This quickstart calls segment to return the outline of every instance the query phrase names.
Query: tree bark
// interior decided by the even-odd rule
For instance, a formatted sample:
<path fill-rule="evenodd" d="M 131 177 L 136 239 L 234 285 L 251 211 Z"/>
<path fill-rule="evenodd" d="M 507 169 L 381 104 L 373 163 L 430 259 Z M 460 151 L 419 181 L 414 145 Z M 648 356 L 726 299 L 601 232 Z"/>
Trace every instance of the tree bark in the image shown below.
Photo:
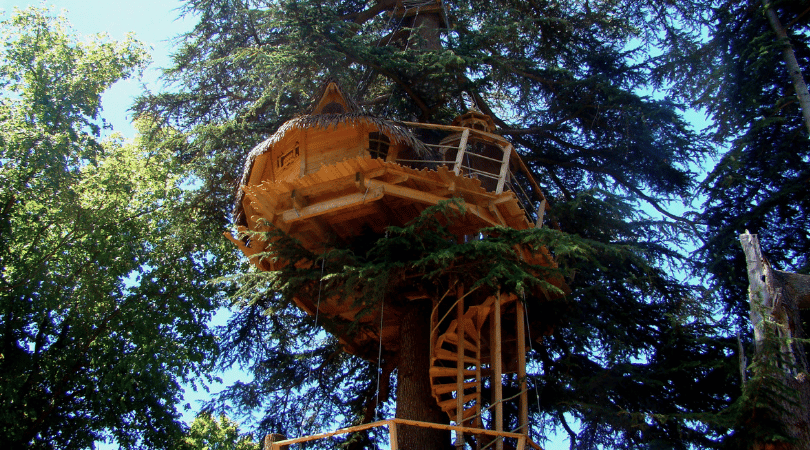
<path fill-rule="evenodd" d="M 808 277 L 774 270 L 762 255 L 757 236 L 747 232 L 740 237 L 748 268 L 750 312 L 756 343 L 755 360 L 765 358 L 776 358 L 775 365 L 780 369 L 767 375 L 779 388 L 773 399 L 770 411 L 783 426 L 789 436 L 794 439 L 793 443 L 761 441 L 752 443 L 755 450 L 810 450 L 810 381 L 807 375 L 808 368 L 803 344 L 795 340 L 804 337 L 799 316 L 798 300 L 794 294 L 797 289 L 802 292 Z M 778 340 L 769 346 L 767 340 Z"/>
<path fill-rule="evenodd" d="M 766 15 L 772 28 L 783 45 L 783 57 L 787 66 L 800 106 L 807 131 L 810 135 L 810 93 L 804 79 L 794 51 L 786 32 L 773 7 L 770 0 L 762 0 Z"/>
<path fill-rule="evenodd" d="M 406 419 L 445 424 L 450 423 L 447 414 L 440 410 L 431 393 L 429 376 L 430 362 L 430 321 L 431 305 L 429 301 L 420 300 L 407 303 L 408 309 L 403 316 L 400 326 L 400 351 L 397 378 L 397 394 L 396 417 Z M 451 448 L 449 431 L 403 426 L 398 429 L 398 447 L 403 450 L 446 450 Z"/>
<path fill-rule="evenodd" d="M 810 275 L 805 275 L 775 270 L 773 272 L 774 277 L 784 288 L 788 290 L 790 296 L 795 299 L 795 304 L 798 309 L 810 309 Z"/>

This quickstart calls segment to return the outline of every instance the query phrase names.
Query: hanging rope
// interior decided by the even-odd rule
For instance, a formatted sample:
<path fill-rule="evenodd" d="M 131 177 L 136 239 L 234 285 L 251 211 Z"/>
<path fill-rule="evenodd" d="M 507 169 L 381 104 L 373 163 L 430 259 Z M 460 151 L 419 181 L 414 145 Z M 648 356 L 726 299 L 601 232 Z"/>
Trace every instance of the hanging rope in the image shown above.
<path fill-rule="evenodd" d="M 322 263 L 321 272 L 319 280 L 319 286 L 317 299 L 315 313 L 315 320 L 314 325 L 317 330 L 321 298 L 322 288 L 325 266 L 325 258 L 323 258 Z M 299 425 L 299 434 L 304 436 L 304 427 L 307 420 L 307 412 L 309 409 L 309 399 L 307 399 L 306 404 L 303 410 L 302 419 Z M 310 363 L 308 369 L 308 374 L 302 385 L 309 383 L 312 377 L 313 369 Z M 316 333 L 310 337 L 309 346 L 312 348 Z M 314 417 L 314 413 L 313 415 L 309 417 Z"/>
<path fill-rule="evenodd" d="M 385 300 L 383 296 L 381 307 L 380 317 L 379 338 L 378 359 L 377 364 L 378 362 L 376 394 L 375 421 L 379 421 L 380 399 L 380 382 L 382 369 L 381 364 L 382 344 L 383 324 Z"/>
<path fill-rule="evenodd" d="M 526 324 L 526 332 L 530 343 L 534 342 L 531 336 L 531 330 L 528 316 L 529 318 L 528 306 L 526 302 L 526 298 L 525 291 L 522 292 L 524 311 L 524 316 Z M 537 411 L 540 412 L 540 396 L 538 388 L 535 381 L 534 386 L 537 404 Z M 531 432 L 531 428 L 528 429 L 527 435 Z"/>

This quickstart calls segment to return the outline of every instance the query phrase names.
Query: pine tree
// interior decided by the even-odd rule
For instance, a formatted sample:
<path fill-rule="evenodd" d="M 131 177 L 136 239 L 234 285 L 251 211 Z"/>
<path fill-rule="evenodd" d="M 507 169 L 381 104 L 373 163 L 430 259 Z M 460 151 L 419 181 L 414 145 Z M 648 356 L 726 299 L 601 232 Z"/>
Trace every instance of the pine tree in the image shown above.
<path fill-rule="evenodd" d="M 689 55 L 703 68 L 695 71 L 685 70 L 696 67 L 687 63 L 676 70 L 682 76 L 679 91 L 690 94 L 694 105 L 707 108 L 714 125 L 709 131 L 716 142 L 727 149 L 703 183 L 701 192 L 707 197 L 699 221 L 705 223 L 707 234 L 697 260 L 697 270 L 707 273 L 731 324 L 739 329 L 746 343 L 750 344 L 753 334 L 750 329 L 745 255 L 736 242 L 738 236 L 747 230 L 760 236 L 763 254 L 775 269 L 804 274 L 810 270 L 807 254 L 810 249 L 810 217 L 807 212 L 810 205 L 810 145 L 796 89 L 797 84 L 786 61 L 786 52 L 792 53 L 805 74 L 809 69 L 810 44 L 806 31 L 808 2 L 727 1 L 718 4 L 711 19 L 713 24 L 711 39 Z M 768 409 L 796 393 L 778 392 L 767 386 L 760 390 L 757 383 L 749 383 L 738 404 L 729 411 L 736 413 L 736 431 L 729 444 L 778 441 L 785 438 L 784 427 L 775 426 Z M 759 381 L 770 378 L 779 362 L 759 356 L 748 373 Z M 796 324 L 794 337 L 802 339 L 808 314 L 804 310 Z M 784 25 L 784 36 L 780 37 L 774 28 L 773 19 Z M 740 350 L 751 355 L 759 351 L 750 345 Z M 800 349 L 802 342 L 794 341 L 793 345 Z"/>
<path fill-rule="evenodd" d="M 386 236 L 368 236 L 364 247 L 339 248 L 318 256 L 279 235 L 281 258 L 313 264 L 240 277 L 239 309 L 224 334 L 224 365 L 239 363 L 251 370 L 254 380 L 232 386 L 221 400 L 261 411 L 261 429 L 291 436 L 334 427 L 336 418 L 360 422 L 388 412 L 385 400 L 394 390 L 390 374 L 405 363 L 385 354 L 378 367 L 341 352 L 337 342 L 319 331 L 336 325 L 323 318 L 317 323 L 291 304 L 292 294 L 308 289 L 309 295 L 330 295 L 338 282 L 359 287 L 370 306 L 399 285 L 394 273 L 426 273 L 418 282 L 441 284 L 456 265 L 463 266 L 470 285 L 480 282 L 520 288 L 540 281 L 513 259 L 510 242 L 542 243 L 556 255 L 573 293 L 557 302 L 526 302 L 547 320 L 545 338 L 533 344 L 531 382 L 533 423 L 563 428 L 577 447 L 655 445 L 684 448 L 690 445 L 710 446 L 727 432 L 723 426 L 701 422 L 701 413 L 726 407 L 735 394 L 734 365 L 727 357 L 733 342 L 716 328 L 698 291 L 676 280 L 670 271 L 685 260 L 673 246 L 687 238 L 692 224 L 665 209 L 669 200 L 688 197 L 696 183 L 690 168 L 710 152 L 707 142 L 690 130 L 672 100 L 660 100 L 638 93 L 655 87 L 650 69 L 662 64 L 644 51 L 647 45 L 673 52 L 690 40 L 686 19 L 700 8 L 690 3 L 602 3 L 515 1 L 445 1 L 441 12 L 409 15 L 392 14 L 396 1 L 189 1 L 186 12 L 200 18 L 197 26 L 187 35 L 166 75 L 177 91 L 142 98 L 137 106 L 141 114 L 186 134 L 176 147 L 199 182 L 197 192 L 204 219 L 224 228 L 246 151 L 304 108 L 324 78 L 335 78 L 369 113 L 399 120 L 446 122 L 467 109 L 476 108 L 493 117 L 501 132 L 517 146 L 554 206 L 549 216 L 561 228 L 514 234 L 492 229 L 482 241 L 456 242 L 426 217 Z M 356 437 L 348 446 L 380 441 L 378 435 Z M 660 218 L 644 214 L 641 205 L 653 206 Z"/>

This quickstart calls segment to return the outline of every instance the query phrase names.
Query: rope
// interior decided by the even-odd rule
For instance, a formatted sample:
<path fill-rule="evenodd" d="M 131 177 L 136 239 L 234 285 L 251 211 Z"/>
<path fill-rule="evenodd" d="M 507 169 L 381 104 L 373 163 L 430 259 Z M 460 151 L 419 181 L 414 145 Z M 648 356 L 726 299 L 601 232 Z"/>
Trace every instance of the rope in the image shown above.
<path fill-rule="evenodd" d="M 479 285 L 466 293 L 455 301 L 450 307 L 443 317 L 437 322 L 437 326 L 432 329 L 431 332 L 437 330 L 439 326 L 447 317 L 453 310 L 453 307 L 457 305 L 459 301 L 463 300 L 465 298 L 480 287 L 483 285 Z M 437 307 L 441 302 L 444 298 L 444 295 L 441 300 L 437 303 Z M 449 293 L 449 288 L 448 291 Z"/>
<path fill-rule="evenodd" d="M 375 421 L 379 421 L 380 399 L 380 382 L 382 369 L 381 364 L 382 342 L 383 323 L 384 311 L 384 307 L 385 301 L 383 297 L 381 308 L 380 321 L 379 336 L 378 363 L 378 373 L 376 391 Z"/>
<path fill-rule="evenodd" d="M 325 265 L 325 258 L 323 258 L 321 272 L 319 280 L 319 287 L 316 308 L 315 320 L 314 324 L 316 328 L 318 323 L 322 289 Z M 303 412 L 301 423 L 299 425 L 299 432 L 302 436 L 304 433 L 304 426 L 307 419 L 306 414 L 309 408 L 309 401 L 308 399 Z M 302 385 L 306 385 L 312 377 L 313 369 L 310 363 L 308 370 L 308 374 Z M 310 338 L 310 346 L 311 346 L 315 338 L 314 335 Z"/>
<path fill-rule="evenodd" d="M 522 292 L 524 311 L 524 316 L 526 323 L 526 333 L 530 343 L 534 342 L 532 339 L 530 332 L 530 326 L 528 316 L 528 306 L 526 300 L 525 291 Z M 540 410 L 540 397 L 538 388 L 536 382 L 532 384 L 534 384 L 535 395 L 536 395 L 537 407 L 538 413 Z M 531 432 L 531 428 L 529 428 L 527 435 Z M 528 379 L 528 373 L 527 376 Z"/>

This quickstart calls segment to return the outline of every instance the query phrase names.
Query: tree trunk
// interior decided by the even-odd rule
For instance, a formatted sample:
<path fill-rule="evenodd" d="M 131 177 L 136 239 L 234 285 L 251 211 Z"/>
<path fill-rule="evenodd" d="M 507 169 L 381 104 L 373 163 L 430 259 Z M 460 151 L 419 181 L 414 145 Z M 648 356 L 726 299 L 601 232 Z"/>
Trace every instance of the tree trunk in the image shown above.
<path fill-rule="evenodd" d="M 765 439 L 753 443 L 754 450 L 789 450 L 810 449 L 810 382 L 807 375 L 808 368 L 803 344 L 795 340 L 804 337 L 799 316 L 799 303 L 794 293 L 801 290 L 807 279 L 803 276 L 790 277 L 786 272 L 775 271 L 761 254 L 758 237 L 747 232 L 740 237 L 748 266 L 750 314 L 754 330 L 756 349 L 755 362 L 764 358 L 774 358 L 770 365 L 779 369 L 763 373 L 776 388 L 767 411 L 753 411 L 752 417 L 770 415 L 784 427 L 784 432 L 795 441 L 791 443 Z M 766 368 L 769 364 L 755 364 L 755 367 Z M 743 389 L 757 389 L 749 384 Z M 756 426 L 755 422 L 748 425 Z"/>
<path fill-rule="evenodd" d="M 810 275 L 805 275 L 775 270 L 773 272 L 774 277 L 784 288 L 788 290 L 790 296 L 795 299 L 796 307 L 799 309 L 810 309 Z"/>
<path fill-rule="evenodd" d="M 441 411 L 431 393 L 429 376 L 430 362 L 430 319 L 431 305 L 429 301 L 420 300 L 409 302 L 400 326 L 400 350 L 397 380 L 397 394 L 396 417 L 406 419 L 437 423 L 449 423 L 448 415 Z M 449 431 L 403 426 L 398 429 L 398 447 L 403 450 L 447 450 L 450 446 L 450 435 Z"/>
<path fill-rule="evenodd" d="M 788 69 L 801 109 L 806 129 L 810 132 L 810 95 L 792 46 L 786 32 L 773 7 L 770 0 L 762 0 L 766 15 L 771 26 L 783 46 L 783 57 Z"/>

